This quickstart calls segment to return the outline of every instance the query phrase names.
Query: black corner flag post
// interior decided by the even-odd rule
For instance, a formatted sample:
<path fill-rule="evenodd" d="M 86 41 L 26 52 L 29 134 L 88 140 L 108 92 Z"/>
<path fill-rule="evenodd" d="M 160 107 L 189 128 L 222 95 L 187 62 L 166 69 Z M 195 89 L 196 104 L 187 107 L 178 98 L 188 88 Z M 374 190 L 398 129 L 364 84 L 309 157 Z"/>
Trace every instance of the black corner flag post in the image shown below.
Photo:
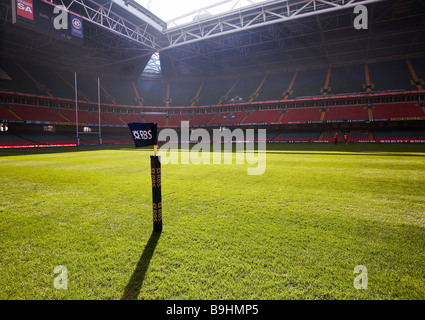
<path fill-rule="evenodd" d="M 162 208 L 161 185 L 161 169 L 160 156 L 157 155 L 157 123 L 128 123 L 128 127 L 129 127 L 136 147 L 141 147 L 154 145 L 154 155 L 150 155 L 151 163 L 151 176 L 152 188 L 153 210 L 153 232 L 162 232 Z"/>
<path fill-rule="evenodd" d="M 157 145 L 154 145 L 154 155 L 150 156 L 151 162 L 151 174 L 152 186 L 153 208 L 153 232 L 162 232 L 162 207 L 161 184 L 161 167 L 160 156 L 157 155 Z"/>

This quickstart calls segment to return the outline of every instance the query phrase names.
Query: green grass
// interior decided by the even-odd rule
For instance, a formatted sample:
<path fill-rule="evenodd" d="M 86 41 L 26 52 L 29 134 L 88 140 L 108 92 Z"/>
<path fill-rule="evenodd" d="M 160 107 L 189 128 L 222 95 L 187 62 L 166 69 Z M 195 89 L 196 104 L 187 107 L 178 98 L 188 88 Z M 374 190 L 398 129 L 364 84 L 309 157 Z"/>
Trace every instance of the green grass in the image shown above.
<path fill-rule="evenodd" d="M 425 145 L 404 145 L 358 144 L 348 145 L 287 144 L 268 145 L 266 170 L 263 175 L 247 176 L 248 165 L 162 165 L 163 231 L 160 235 L 152 235 L 152 218 L 149 158 L 153 150 L 130 147 L 89 147 L 0 151 L 0 299 L 425 299 Z M 68 270 L 68 290 L 54 289 L 54 267 L 64 265 Z M 365 265 L 368 272 L 368 289 L 358 290 L 353 287 L 356 265 Z"/>

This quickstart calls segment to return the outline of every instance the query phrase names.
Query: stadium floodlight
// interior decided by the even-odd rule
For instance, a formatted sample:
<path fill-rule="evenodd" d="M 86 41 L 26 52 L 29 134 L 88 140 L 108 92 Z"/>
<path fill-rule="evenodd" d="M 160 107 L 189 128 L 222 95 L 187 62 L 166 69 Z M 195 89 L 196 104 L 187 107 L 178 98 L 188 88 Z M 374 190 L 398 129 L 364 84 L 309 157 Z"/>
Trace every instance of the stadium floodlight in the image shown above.
<path fill-rule="evenodd" d="M 0 132 L 7 132 L 8 130 L 8 124 L 6 123 L 0 123 Z"/>

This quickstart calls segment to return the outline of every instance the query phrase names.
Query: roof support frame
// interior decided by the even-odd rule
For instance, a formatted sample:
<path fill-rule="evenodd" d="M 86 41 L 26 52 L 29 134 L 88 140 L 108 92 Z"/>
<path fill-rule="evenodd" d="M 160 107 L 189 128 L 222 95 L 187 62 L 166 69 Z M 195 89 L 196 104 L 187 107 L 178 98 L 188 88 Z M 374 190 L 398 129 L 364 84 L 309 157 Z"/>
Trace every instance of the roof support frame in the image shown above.
<path fill-rule="evenodd" d="M 165 50 L 177 47 L 183 45 L 241 31 L 305 17 L 354 7 L 358 5 L 366 5 L 383 0 L 349 0 L 345 2 L 341 2 L 337 0 L 308 0 L 296 1 L 282 0 L 280 1 L 273 1 L 250 6 L 242 9 L 220 15 L 209 17 L 201 21 L 192 22 L 184 25 L 166 30 L 165 35 L 168 40 L 168 44 L 163 44 L 161 50 Z"/>

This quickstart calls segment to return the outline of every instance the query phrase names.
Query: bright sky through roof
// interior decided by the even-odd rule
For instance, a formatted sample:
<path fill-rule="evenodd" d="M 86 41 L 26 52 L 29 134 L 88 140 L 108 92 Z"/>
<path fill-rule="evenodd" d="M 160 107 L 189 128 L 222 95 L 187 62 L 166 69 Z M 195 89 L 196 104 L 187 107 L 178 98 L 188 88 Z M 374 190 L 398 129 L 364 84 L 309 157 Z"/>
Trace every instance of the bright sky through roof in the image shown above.
<path fill-rule="evenodd" d="M 167 23 L 169 28 L 193 21 L 197 17 L 202 17 L 219 14 L 251 5 L 267 1 L 265 0 L 179 0 L 134 0 L 137 2 Z M 160 74 L 161 72 L 161 67 L 159 59 L 159 54 L 153 54 L 144 71 L 144 72 Z M 205 9 L 201 11 L 200 9 Z"/>
<path fill-rule="evenodd" d="M 199 15 L 204 16 L 209 14 L 213 15 L 225 12 L 265 1 L 266 0 L 190 0 L 134 0 L 149 10 L 165 22 L 171 22 L 169 26 L 170 27 L 193 21 L 194 18 Z M 212 6 L 215 4 L 219 4 L 219 5 L 206 9 L 201 12 L 193 12 L 203 8 Z M 192 12 L 194 13 L 186 17 L 176 20 L 175 19 Z"/>

